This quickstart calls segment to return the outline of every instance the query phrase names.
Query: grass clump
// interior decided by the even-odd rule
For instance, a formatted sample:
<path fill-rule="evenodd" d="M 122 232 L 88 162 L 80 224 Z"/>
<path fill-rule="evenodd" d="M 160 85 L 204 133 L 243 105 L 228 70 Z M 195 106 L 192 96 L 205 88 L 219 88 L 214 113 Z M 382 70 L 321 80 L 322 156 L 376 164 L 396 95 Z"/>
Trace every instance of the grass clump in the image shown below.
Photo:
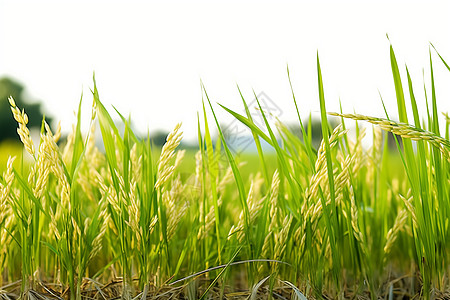
<path fill-rule="evenodd" d="M 440 136 L 433 72 L 432 77 L 431 107 L 425 116 L 420 116 L 408 70 L 407 77 L 414 123 L 409 125 L 400 72 L 391 46 L 391 63 L 396 93 L 399 121 L 362 115 L 327 112 L 320 63 L 317 57 L 319 99 L 323 140 L 316 150 L 312 145 L 312 134 L 302 123 L 294 93 L 293 98 L 303 136 L 297 136 L 279 121 L 272 128 L 257 98 L 257 105 L 266 126 L 260 129 L 254 122 L 248 106 L 241 92 L 245 115 L 223 108 L 251 130 L 258 151 L 249 167 L 231 152 L 205 88 L 202 117 L 198 116 L 198 153 L 177 150 L 182 138 L 182 124 L 175 125 L 162 149 L 156 149 L 149 138 L 139 139 L 131 130 L 129 120 L 118 114 L 125 127 L 121 133 L 102 103 L 94 79 L 92 116 L 89 133 L 84 137 L 80 129 L 81 100 L 75 125 L 64 146 L 58 144 L 60 129 L 55 132 L 43 121 L 39 144 L 36 150 L 27 128 L 28 117 L 10 98 L 11 110 L 19 125 L 18 132 L 26 150 L 31 156 L 31 163 L 9 157 L 0 182 L 0 279 L 4 286 L 0 292 L 2 298 L 53 299 L 107 299 L 112 298 L 135 299 L 204 299 L 213 294 L 223 298 L 244 298 L 281 297 L 293 299 L 346 298 L 444 297 L 449 288 L 448 260 L 450 237 L 448 231 L 449 207 L 449 121 L 445 125 L 445 137 Z M 373 123 L 373 143 L 369 149 L 363 146 L 365 131 L 357 121 Z M 105 151 L 98 150 L 95 141 L 95 125 L 98 121 Z M 384 130 L 393 133 L 399 150 L 390 150 Z M 328 114 L 338 117 L 342 123 L 333 129 L 328 121 Z M 356 139 L 349 137 L 349 119 L 355 120 Z M 273 147 L 275 154 L 263 153 L 261 139 Z M 214 142 L 212 124 L 217 128 L 218 139 Z M 186 156 L 196 163 L 186 164 Z M 207 112 L 212 111 L 213 119 L 208 119 Z"/>

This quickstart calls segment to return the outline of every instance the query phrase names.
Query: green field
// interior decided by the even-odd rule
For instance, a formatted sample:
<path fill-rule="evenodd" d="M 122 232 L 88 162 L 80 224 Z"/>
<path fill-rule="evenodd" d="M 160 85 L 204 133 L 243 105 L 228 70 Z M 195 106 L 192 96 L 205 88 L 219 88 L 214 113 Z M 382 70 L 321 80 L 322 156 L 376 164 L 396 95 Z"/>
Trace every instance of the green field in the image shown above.
<path fill-rule="evenodd" d="M 47 124 L 43 125 L 38 148 L 29 136 L 26 113 L 10 99 L 11 107 L 25 151 L 31 156 L 30 161 L 22 160 L 22 150 L 11 144 L 1 145 L 0 226 L 0 295 L 3 299 L 239 299 L 428 299 L 449 297 L 450 213 L 449 118 L 441 128 L 433 78 L 428 92 L 428 110 L 418 109 L 410 77 L 402 78 L 391 46 L 391 64 L 398 110 L 380 118 L 351 114 L 331 113 L 342 122 L 335 129 L 329 124 L 319 59 L 317 58 L 319 99 L 323 140 L 317 149 L 311 145 L 312 134 L 298 117 L 303 137 L 295 135 L 281 123 L 271 127 L 262 108 L 266 126 L 264 130 L 255 126 L 246 103 L 242 97 L 246 114 L 241 115 L 225 107 L 212 106 L 205 87 L 203 104 L 198 121 L 198 151 L 178 150 L 182 137 L 182 125 L 175 126 L 161 150 L 154 147 L 151 140 L 138 138 L 130 128 L 128 120 L 119 114 L 126 130 L 120 134 L 111 115 L 102 103 L 94 79 L 92 116 L 89 133 L 81 133 L 81 110 L 73 132 L 59 144 L 60 128 L 52 132 Z M 252 130 L 258 152 L 235 157 L 230 150 L 214 113 L 223 108 Z M 373 145 L 364 148 L 362 141 L 366 134 L 362 124 L 373 126 Z M 94 132 L 96 121 L 100 124 L 104 152 L 95 147 Z M 398 146 L 388 147 L 387 132 L 393 133 Z M 261 150 L 263 140 L 273 147 L 270 153 Z M 17 153 L 17 160 L 7 158 L 9 153 Z M 437 60 L 450 69 L 439 55 Z M 298 108 L 294 95 L 291 106 Z M 395 116 L 398 122 L 390 120 L 387 116 Z"/>

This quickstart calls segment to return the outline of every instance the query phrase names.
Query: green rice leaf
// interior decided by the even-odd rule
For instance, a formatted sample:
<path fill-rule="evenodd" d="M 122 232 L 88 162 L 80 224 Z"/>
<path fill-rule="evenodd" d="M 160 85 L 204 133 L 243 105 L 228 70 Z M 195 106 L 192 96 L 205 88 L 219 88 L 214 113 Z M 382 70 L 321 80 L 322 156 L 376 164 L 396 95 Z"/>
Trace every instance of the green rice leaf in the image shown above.
<path fill-rule="evenodd" d="M 220 106 L 229 113 L 235 118 L 242 123 L 248 127 L 254 132 L 258 134 L 261 137 L 269 144 L 273 146 L 272 141 L 265 133 L 254 124 L 252 120 L 250 120 L 239 114 L 231 110 L 219 103 L 217 104 Z"/>
<path fill-rule="evenodd" d="M 244 184 L 241 175 L 234 158 L 229 148 L 226 143 L 226 141 L 219 123 L 205 88 L 202 83 L 202 88 L 204 92 L 212 112 L 216 123 L 217 128 L 219 132 L 220 139 L 222 140 L 223 146 L 229 162 L 232 169 L 234 178 L 237 185 L 239 195 L 239 199 L 244 213 L 244 230 L 248 233 L 249 223 L 249 217 L 250 219 L 249 211 L 246 199 L 246 196 Z M 248 240 L 248 235 L 246 235 L 246 236 Z"/>

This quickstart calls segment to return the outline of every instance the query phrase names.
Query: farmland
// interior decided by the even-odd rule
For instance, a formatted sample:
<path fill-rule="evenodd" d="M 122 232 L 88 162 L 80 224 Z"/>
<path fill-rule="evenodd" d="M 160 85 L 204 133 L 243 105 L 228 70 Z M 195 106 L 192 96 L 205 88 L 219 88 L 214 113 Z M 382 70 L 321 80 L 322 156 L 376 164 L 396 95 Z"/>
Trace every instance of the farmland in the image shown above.
<path fill-rule="evenodd" d="M 5 163 L 0 183 L 0 281 L 3 288 L 0 292 L 4 299 L 20 297 L 28 299 L 179 299 L 241 298 L 310 299 L 444 298 L 449 296 L 449 266 L 450 167 L 449 117 L 442 125 L 432 76 L 426 111 L 416 105 L 418 95 L 409 76 L 401 77 L 394 50 L 390 47 L 390 60 L 398 110 L 379 117 L 327 111 L 320 62 L 317 56 L 317 73 L 322 133 L 323 139 L 318 147 L 313 147 L 310 126 L 302 121 L 294 92 L 292 105 L 297 110 L 301 136 L 295 134 L 280 121 L 274 126 L 270 126 L 263 108 L 259 108 L 265 122 L 265 128 L 256 127 L 243 95 L 244 115 L 224 106 L 215 106 L 203 86 L 203 100 L 198 117 L 198 151 L 179 150 L 183 127 L 178 123 L 168 136 L 162 149 L 155 149 L 150 139 L 137 137 L 130 127 L 130 120 L 115 112 L 125 127 L 120 132 L 112 118 L 113 113 L 103 105 L 94 79 L 90 132 L 81 133 L 81 102 L 73 132 L 60 144 L 60 128 L 52 129 L 44 120 L 37 148 L 27 129 L 28 115 L 9 98 L 13 117 L 18 123 L 18 132 L 29 160 L 10 157 Z M 257 152 L 250 157 L 234 155 L 228 146 L 215 110 L 224 109 L 252 131 Z M 98 150 L 94 136 L 97 121 L 105 151 Z M 392 149 L 387 145 L 387 132 L 394 135 L 397 146 Z M 370 148 L 362 145 L 367 133 L 373 136 Z M 265 154 L 261 146 L 262 141 L 270 145 L 273 151 Z M 328 121 L 331 116 L 339 120 L 339 125 L 333 128 Z M 444 59 L 438 55 L 438 62 L 449 68 Z"/>

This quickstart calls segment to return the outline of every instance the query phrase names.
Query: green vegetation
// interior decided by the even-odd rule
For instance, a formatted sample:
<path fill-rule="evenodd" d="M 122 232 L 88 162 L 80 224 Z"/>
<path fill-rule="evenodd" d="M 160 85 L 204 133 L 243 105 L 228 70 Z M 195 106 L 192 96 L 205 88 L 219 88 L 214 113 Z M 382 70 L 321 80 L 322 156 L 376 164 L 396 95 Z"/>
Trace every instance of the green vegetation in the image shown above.
<path fill-rule="evenodd" d="M 17 124 L 11 116 L 8 101 L 8 97 L 13 97 L 17 105 L 26 110 L 29 118 L 29 122 L 26 126 L 30 129 L 35 128 L 39 129 L 44 115 L 47 123 L 51 124 L 52 119 L 44 113 L 42 105 L 28 96 L 25 88 L 22 84 L 9 77 L 0 77 L 0 128 L 2 129 L 0 132 L 0 142 L 4 142 L 6 140 L 14 140 L 18 142 L 16 130 Z"/>
<path fill-rule="evenodd" d="M 255 125 L 243 96 L 245 116 L 221 106 L 251 130 L 258 150 L 256 155 L 235 157 L 229 149 L 205 88 L 202 113 L 198 117 L 198 150 L 195 154 L 177 150 L 182 137 L 180 123 L 168 136 L 162 149 L 156 149 L 149 139 L 139 140 L 130 129 L 130 121 L 119 114 L 126 128 L 121 135 L 102 103 L 94 79 L 91 130 L 84 138 L 80 129 L 81 112 L 79 107 L 77 123 L 64 146 L 58 147 L 59 129 L 54 134 L 44 121 L 37 150 L 27 128 L 28 117 L 10 97 L 11 110 L 19 126 L 18 132 L 26 150 L 33 157 L 30 164 L 9 158 L 0 181 L 0 279 L 5 287 L 0 291 L 1 297 L 93 299 L 153 299 L 159 295 L 166 298 L 205 299 L 212 294 L 229 298 L 238 297 L 254 299 L 281 296 L 291 299 L 348 298 L 440 297 L 449 289 L 450 234 L 448 228 L 450 215 L 449 168 L 450 146 L 448 117 L 445 126 L 445 136 L 441 138 L 431 57 L 431 94 L 425 116 L 419 114 L 409 72 L 407 78 L 410 105 L 407 101 L 394 52 L 391 46 L 391 63 L 396 92 L 399 122 L 392 121 L 387 113 L 384 119 L 353 114 L 331 113 L 342 121 L 335 129 L 329 123 L 319 58 L 317 58 L 318 83 L 323 139 L 317 149 L 313 147 L 311 130 L 305 130 L 293 91 L 293 105 L 297 110 L 303 138 L 299 138 L 280 122 L 274 127 L 269 126 L 264 110 L 259 106 L 266 125 L 265 131 Z M 362 143 L 365 133 L 358 121 L 373 123 L 373 144 L 367 150 Z M 94 129 L 98 120 L 105 149 L 102 153 L 95 145 Z M 382 130 L 396 134 L 398 151 L 389 150 L 386 134 Z M 275 153 L 263 153 L 261 139 L 270 144 Z M 352 140 L 348 134 L 349 123 L 356 126 L 356 139 Z M 410 126 L 406 109 L 408 105 L 413 111 L 413 122 Z M 217 142 L 211 135 L 218 129 Z"/>

